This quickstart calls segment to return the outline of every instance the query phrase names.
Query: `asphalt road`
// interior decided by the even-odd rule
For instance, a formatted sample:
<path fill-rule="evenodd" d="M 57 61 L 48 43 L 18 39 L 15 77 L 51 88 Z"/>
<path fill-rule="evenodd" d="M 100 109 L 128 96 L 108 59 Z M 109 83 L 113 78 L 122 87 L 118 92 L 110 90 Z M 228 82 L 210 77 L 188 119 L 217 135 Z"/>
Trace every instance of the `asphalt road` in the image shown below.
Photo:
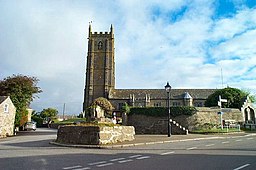
<path fill-rule="evenodd" d="M 37 131 L 21 132 L 17 136 L 4 139 L 0 139 L 0 169 L 7 170 L 76 170 L 97 169 L 112 170 L 119 169 L 126 170 L 131 169 L 135 170 L 140 169 L 156 170 L 160 169 L 189 170 L 194 169 L 198 170 L 203 169 L 211 170 L 220 169 L 235 170 L 244 169 L 242 170 L 256 169 L 256 138 L 255 134 L 244 134 L 218 139 L 201 140 L 159 144 L 149 145 L 144 145 L 133 147 L 128 147 L 117 149 L 96 149 L 74 148 L 61 147 L 49 144 L 49 142 L 56 138 L 56 130 L 48 129 L 37 129 Z"/>

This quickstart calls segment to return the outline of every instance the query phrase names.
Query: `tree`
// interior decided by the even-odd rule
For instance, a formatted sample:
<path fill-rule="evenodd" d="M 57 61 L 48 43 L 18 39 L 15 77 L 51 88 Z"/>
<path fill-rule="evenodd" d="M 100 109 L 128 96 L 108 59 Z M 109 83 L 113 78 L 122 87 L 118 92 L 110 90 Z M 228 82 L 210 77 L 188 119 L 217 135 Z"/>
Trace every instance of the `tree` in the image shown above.
<path fill-rule="evenodd" d="M 125 102 L 121 109 L 121 111 L 124 113 L 128 113 L 126 114 L 130 113 L 130 106 Z"/>
<path fill-rule="evenodd" d="M 53 118 L 57 116 L 58 112 L 58 110 L 54 108 L 46 108 L 48 109 L 43 109 L 40 114 L 40 117 L 45 118 Z"/>
<path fill-rule="evenodd" d="M 114 108 L 110 102 L 105 98 L 101 97 L 100 97 L 96 99 L 95 99 L 91 105 L 92 109 L 93 108 L 97 106 L 100 106 L 105 112 L 105 114 L 106 112 L 108 116 L 113 116 L 111 115 Z"/>
<path fill-rule="evenodd" d="M 43 91 L 38 86 L 37 88 L 37 84 L 39 80 L 35 77 L 32 77 L 20 75 L 14 75 L 3 79 L 4 80 L 0 80 L 0 96 L 10 96 L 11 99 L 16 108 L 15 125 L 18 126 L 22 126 L 24 121 L 20 121 L 23 119 L 21 118 L 25 118 L 27 114 L 27 110 L 26 110 L 35 97 L 38 97 L 34 95 Z"/>
<path fill-rule="evenodd" d="M 40 127 L 43 125 L 43 118 L 41 118 L 40 113 L 41 112 L 36 112 L 35 110 L 32 112 L 31 119 L 36 122 L 37 126 Z"/>
<path fill-rule="evenodd" d="M 249 94 L 246 92 L 236 88 L 227 87 L 227 88 L 222 89 L 218 90 L 214 93 L 209 96 L 205 102 L 205 106 L 209 107 L 213 106 L 217 106 L 217 105 L 219 98 L 219 94 L 223 99 L 227 99 L 227 103 L 222 103 L 222 107 L 231 108 L 238 108 L 240 109 L 245 99 Z"/>

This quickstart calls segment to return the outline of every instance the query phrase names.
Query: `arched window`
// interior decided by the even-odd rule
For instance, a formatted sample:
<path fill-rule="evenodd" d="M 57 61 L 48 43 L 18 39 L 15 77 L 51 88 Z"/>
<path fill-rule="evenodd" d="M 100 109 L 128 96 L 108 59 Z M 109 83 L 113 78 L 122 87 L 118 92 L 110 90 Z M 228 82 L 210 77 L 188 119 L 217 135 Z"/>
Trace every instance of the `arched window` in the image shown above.
<path fill-rule="evenodd" d="M 103 43 L 100 41 L 98 44 L 98 50 L 101 50 L 103 46 Z"/>

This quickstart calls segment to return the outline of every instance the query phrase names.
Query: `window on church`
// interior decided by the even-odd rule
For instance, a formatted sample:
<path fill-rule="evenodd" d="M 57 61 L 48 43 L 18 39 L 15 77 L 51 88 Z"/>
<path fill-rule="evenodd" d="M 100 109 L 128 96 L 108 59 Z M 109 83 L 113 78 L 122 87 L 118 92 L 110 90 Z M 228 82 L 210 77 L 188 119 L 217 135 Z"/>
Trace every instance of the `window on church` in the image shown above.
<path fill-rule="evenodd" d="M 180 102 L 173 102 L 173 106 L 180 106 Z"/>
<path fill-rule="evenodd" d="M 161 107 L 161 102 L 157 102 L 159 103 L 154 103 L 154 107 Z"/>
<path fill-rule="evenodd" d="M 196 102 L 195 105 L 197 107 L 203 107 L 203 103 L 201 102 Z"/>
<path fill-rule="evenodd" d="M 103 46 L 103 43 L 100 41 L 98 44 L 98 50 L 101 50 Z"/>
<path fill-rule="evenodd" d="M 121 110 L 124 105 L 124 103 L 118 103 L 118 109 Z"/>

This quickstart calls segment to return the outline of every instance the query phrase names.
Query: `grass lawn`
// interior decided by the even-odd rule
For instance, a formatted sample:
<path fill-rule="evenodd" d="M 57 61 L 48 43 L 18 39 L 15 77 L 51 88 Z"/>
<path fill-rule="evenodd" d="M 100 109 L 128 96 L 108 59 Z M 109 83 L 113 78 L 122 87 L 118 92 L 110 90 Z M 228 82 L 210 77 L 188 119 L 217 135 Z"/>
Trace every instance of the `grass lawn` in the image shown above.
<path fill-rule="evenodd" d="M 62 124 L 70 124 L 78 122 L 86 122 L 86 118 L 72 118 L 74 119 L 70 119 L 57 122 L 55 123 Z"/>
<path fill-rule="evenodd" d="M 214 128 L 212 129 L 201 129 L 192 131 L 191 133 L 205 134 L 214 133 L 230 133 L 235 132 L 239 132 L 242 131 L 237 128 L 228 128 L 230 129 L 225 128 L 221 129 L 222 128 Z"/>

